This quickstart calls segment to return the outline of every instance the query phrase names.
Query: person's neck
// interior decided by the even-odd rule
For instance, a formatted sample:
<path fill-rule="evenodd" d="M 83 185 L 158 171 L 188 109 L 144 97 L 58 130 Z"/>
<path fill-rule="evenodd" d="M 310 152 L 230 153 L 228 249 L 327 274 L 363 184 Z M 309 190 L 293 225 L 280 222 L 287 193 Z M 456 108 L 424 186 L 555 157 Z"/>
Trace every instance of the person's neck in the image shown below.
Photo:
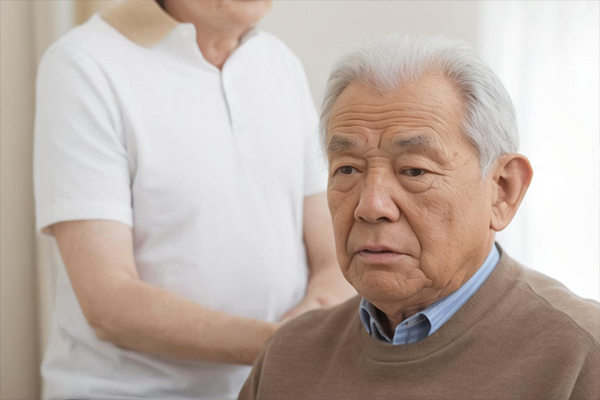
<path fill-rule="evenodd" d="M 210 63 L 221 69 L 229 57 L 239 46 L 241 42 L 241 39 L 250 28 L 246 27 L 226 32 L 217 32 L 195 24 L 197 35 L 196 40 L 201 51 L 205 59 Z"/>
<path fill-rule="evenodd" d="M 180 14 L 177 9 L 170 9 L 167 2 L 166 10 L 173 18 L 180 22 L 191 23 L 195 26 L 197 43 L 205 59 L 210 63 L 221 69 L 231 54 L 239 47 L 242 37 L 253 27 L 245 26 L 235 26 L 231 25 L 223 27 L 214 22 L 197 18 L 186 14 Z"/>

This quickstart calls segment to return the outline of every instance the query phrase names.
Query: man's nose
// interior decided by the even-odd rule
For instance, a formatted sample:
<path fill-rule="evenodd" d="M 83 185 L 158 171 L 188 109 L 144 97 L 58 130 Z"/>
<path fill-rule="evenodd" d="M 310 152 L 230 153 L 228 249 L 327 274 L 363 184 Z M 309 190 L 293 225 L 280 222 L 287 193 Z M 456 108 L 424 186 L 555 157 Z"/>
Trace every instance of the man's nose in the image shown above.
<path fill-rule="evenodd" d="M 400 211 L 396 203 L 393 199 L 393 189 L 392 184 L 383 177 L 379 176 L 367 176 L 362 189 L 358 205 L 355 210 L 354 216 L 356 220 L 372 223 L 385 222 L 396 222 L 400 217 Z"/>

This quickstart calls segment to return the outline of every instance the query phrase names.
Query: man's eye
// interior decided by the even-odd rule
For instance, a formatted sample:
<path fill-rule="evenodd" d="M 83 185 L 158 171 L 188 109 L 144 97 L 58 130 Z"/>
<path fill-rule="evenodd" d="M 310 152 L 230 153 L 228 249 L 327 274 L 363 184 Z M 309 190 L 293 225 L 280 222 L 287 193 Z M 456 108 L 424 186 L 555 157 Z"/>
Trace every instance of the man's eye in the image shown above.
<path fill-rule="evenodd" d="M 425 172 L 425 170 L 416 168 L 410 168 L 412 169 L 407 169 L 403 171 L 405 174 L 411 177 L 417 177 L 423 175 Z"/>
<path fill-rule="evenodd" d="M 350 166 L 342 166 L 335 171 L 345 175 L 347 175 L 352 174 L 355 170 L 355 168 Z"/>

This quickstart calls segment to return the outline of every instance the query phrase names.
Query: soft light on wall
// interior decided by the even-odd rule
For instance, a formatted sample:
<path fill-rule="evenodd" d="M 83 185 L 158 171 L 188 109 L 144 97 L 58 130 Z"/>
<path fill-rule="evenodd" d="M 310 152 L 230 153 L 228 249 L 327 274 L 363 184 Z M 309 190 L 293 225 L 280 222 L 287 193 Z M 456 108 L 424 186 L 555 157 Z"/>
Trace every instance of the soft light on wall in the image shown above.
<path fill-rule="evenodd" d="M 599 212 L 600 171 L 599 118 L 599 3 L 588 1 L 567 1 L 524 2 L 489 1 L 482 3 L 480 25 L 479 46 L 483 57 L 498 74 L 510 93 L 516 106 L 521 140 L 521 152 L 529 157 L 534 169 L 534 178 L 521 210 L 509 228 L 499 234 L 499 241 L 513 257 L 530 267 L 556 278 L 582 297 L 600 299 Z"/>

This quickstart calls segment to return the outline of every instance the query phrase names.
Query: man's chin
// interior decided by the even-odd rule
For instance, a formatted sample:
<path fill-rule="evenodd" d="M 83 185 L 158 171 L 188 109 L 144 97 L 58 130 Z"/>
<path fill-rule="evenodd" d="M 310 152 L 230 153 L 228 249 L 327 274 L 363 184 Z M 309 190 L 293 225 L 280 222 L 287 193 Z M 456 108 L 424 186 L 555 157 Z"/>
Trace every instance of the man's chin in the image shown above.
<path fill-rule="evenodd" d="M 372 284 L 376 282 L 372 282 L 371 284 L 362 283 L 359 287 L 354 286 L 359 294 L 374 305 L 381 304 L 390 304 L 388 305 L 397 304 L 408 304 L 412 298 L 414 298 L 419 292 L 421 288 L 411 287 L 407 285 L 398 285 L 394 287 L 387 282 L 382 285 Z"/>
<path fill-rule="evenodd" d="M 355 273 L 351 275 L 361 278 L 354 282 L 350 282 L 361 295 L 368 300 L 373 299 L 376 301 L 391 302 L 403 301 L 408 300 L 431 283 L 419 269 L 412 265 L 407 265 L 403 263 L 400 265 L 380 266 L 368 265 L 358 262 L 354 262 L 351 266 Z"/>

